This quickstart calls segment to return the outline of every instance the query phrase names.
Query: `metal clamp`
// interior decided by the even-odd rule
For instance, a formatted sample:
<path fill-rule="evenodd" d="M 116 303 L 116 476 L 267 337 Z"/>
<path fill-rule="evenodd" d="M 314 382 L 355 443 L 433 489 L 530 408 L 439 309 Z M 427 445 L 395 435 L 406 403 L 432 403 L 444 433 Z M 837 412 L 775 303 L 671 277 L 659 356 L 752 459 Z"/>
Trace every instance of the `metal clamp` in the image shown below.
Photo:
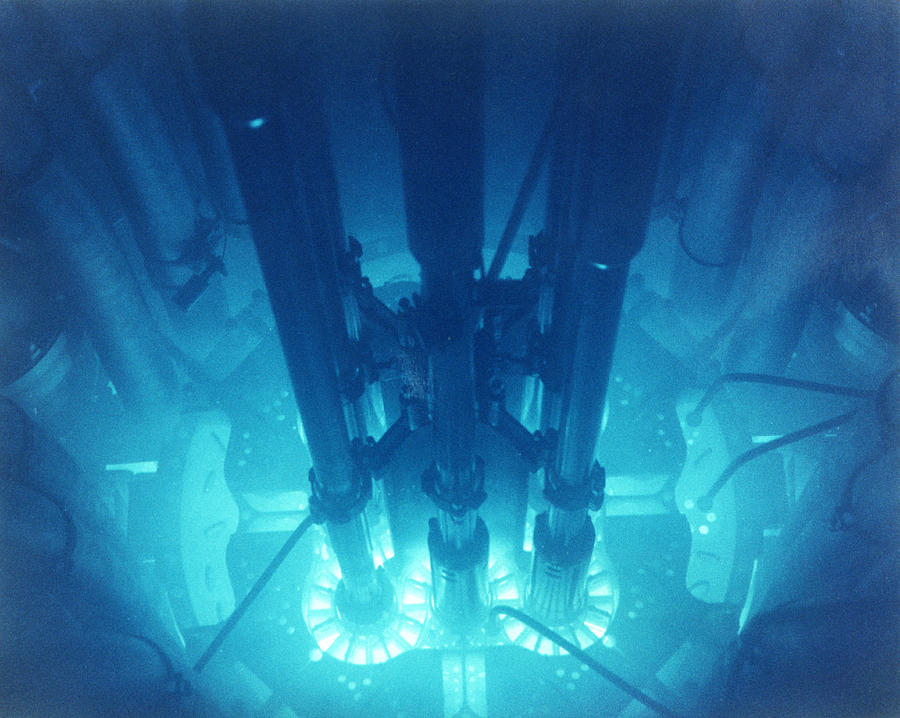
<path fill-rule="evenodd" d="M 309 470 L 309 479 L 311 487 L 310 508 L 310 514 L 315 522 L 320 524 L 324 522 L 343 524 L 347 523 L 364 510 L 372 495 L 372 473 L 359 470 L 355 471 L 355 490 L 344 494 L 329 494 L 325 492 L 323 486 L 316 476 L 314 468 Z"/>
<path fill-rule="evenodd" d="M 432 463 L 422 474 L 422 490 L 436 505 L 440 509 L 455 517 L 460 517 L 471 511 L 477 510 L 485 500 L 487 495 L 484 489 L 484 461 L 476 455 L 473 468 L 473 481 L 465 485 L 456 484 L 452 489 L 448 490 L 440 480 L 440 474 L 436 464 Z"/>

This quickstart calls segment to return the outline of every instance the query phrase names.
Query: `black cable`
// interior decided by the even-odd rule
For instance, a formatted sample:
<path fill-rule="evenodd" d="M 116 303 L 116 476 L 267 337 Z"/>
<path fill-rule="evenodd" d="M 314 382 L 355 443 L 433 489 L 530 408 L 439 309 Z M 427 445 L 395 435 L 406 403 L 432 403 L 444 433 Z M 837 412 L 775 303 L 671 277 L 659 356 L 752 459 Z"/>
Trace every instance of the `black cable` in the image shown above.
<path fill-rule="evenodd" d="M 688 246 L 684 237 L 683 228 L 684 221 L 682 217 L 678 224 L 677 235 L 678 242 L 680 247 L 687 257 L 697 264 L 704 267 L 714 269 L 727 267 L 735 262 L 736 258 L 732 259 L 722 260 L 715 262 L 703 259 L 696 255 Z"/>
<path fill-rule="evenodd" d="M 499 605 L 492 608 L 491 613 L 511 616 L 539 633 L 591 668 L 633 699 L 661 715 L 671 718 L 683 718 L 681 716 L 639 689 L 604 666 L 586 652 L 544 624 L 515 608 L 503 605 Z"/>
<path fill-rule="evenodd" d="M 33 483 L 22 479 L 12 479 L 13 483 L 29 490 L 41 496 L 54 505 L 59 511 L 65 523 L 65 543 L 63 548 L 54 559 L 66 570 L 70 570 L 74 562 L 74 554 L 77 541 L 77 529 L 71 514 L 60 499 Z"/>
<path fill-rule="evenodd" d="M 842 493 L 840 502 L 835 507 L 831 515 L 830 527 L 832 531 L 846 531 L 853 525 L 853 496 L 857 480 L 864 470 L 885 456 L 883 450 L 861 461 L 853 470 L 847 479 Z"/>
<path fill-rule="evenodd" d="M 391 125 L 396 132 L 399 132 L 399 123 L 396 109 L 391 101 L 388 85 L 389 77 L 389 62 L 388 55 L 385 54 L 380 64 L 377 81 L 379 92 L 379 97 L 384 111 Z"/>
<path fill-rule="evenodd" d="M 195 673 L 200 673 L 222 645 L 224 641 L 258 596 L 299 540 L 315 522 L 311 515 L 304 519 L 289 537 L 240 603 L 223 625 L 194 667 Z"/>
<path fill-rule="evenodd" d="M 152 639 L 143 635 L 123 632 L 122 635 L 135 639 L 149 646 L 158 656 L 162 664 L 166 674 L 166 680 L 172 684 L 172 691 L 178 695 L 185 696 L 190 694 L 192 690 L 191 684 L 180 672 L 176 670 L 170 657 L 160 645 Z"/>
<path fill-rule="evenodd" d="M 773 440 L 752 448 L 736 457 L 722 472 L 707 492 L 697 500 L 697 507 L 703 511 L 711 510 L 714 498 L 735 472 L 750 461 L 768 452 L 834 428 L 846 422 L 856 414 L 858 410 L 854 410 L 827 420 L 790 433 Z"/>
<path fill-rule="evenodd" d="M 750 373 L 729 373 L 720 376 L 712 383 L 696 406 L 686 417 L 686 422 L 692 426 L 698 426 L 702 421 L 702 413 L 709 404 L 716 393 L 727 383 L 755 383 L 799 389 L 821 393 L 858 398 L 870 398 L 877 393 L 873 390 L 864 390 L 842 386 L 764 374 Z"/>
<path fill-rule="evenodd" d="M 55 559 L 65 570 L 71 570 L 74 564 L 74 555 L 77 542 L 77 528 L 71 514 L 62 501 L 57 497 L 41 487 L 24 478 L 10 477 L 11 481 L 15 484 L 32 491 L 46 499 L 58 509 L 65 523 L 65 541 L 63 549 Z M 9 402 L 15 409 L 21 418 L 23 433 L 23 441 L 22 454 L 26 473 L 35 449 L 35 430 L 30 418 L 23 408 L 13 402 Z"/>
<path fill-rule="evenodd" d="M 498 281 L 512 245 L 541 174 L 553 138 L 556 132 L 563 103 L 567 88 L 563 88 L 555 100 L 547 117 L 525 175 L 518 191 L 510 214 L 487 274 L 488 281 Z M 484 279 L 484 272 L 482 267 L 482 279 Z"/>

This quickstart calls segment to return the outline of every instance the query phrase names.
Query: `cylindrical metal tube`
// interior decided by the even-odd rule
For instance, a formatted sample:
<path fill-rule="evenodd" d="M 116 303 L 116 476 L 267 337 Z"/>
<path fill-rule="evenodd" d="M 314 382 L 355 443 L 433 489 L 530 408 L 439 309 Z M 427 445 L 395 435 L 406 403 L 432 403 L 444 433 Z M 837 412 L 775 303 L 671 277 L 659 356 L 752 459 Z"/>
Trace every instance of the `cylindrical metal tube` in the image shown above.
<path fill-rule="evenodd" d="M 463 631 L 477 625 L 486 618 L 490 603 L 487 573 L 488 569 L 489 537 L 485 522 L 477 517 L 472 537 L 462 548 L 453 546 L 444 541 L 437 520 L 432 519 L 428 537 L 431 565 L 433 600 L 435 610 L 443 623 L 454 630 Z"/>
<path fill-rule="evenodd" d="M 352 511 L 361 495 L 361 479 L 351 455 L 349 434 L 339 386 L 333 334 L 319 284 L 323 280 L 311 256 L 315 256 L 310 219 L 305 210 L 296 154 L 291 150 L 293 118 L 286 97 L 301 90 L 302 59 L 292 52 L 297 45 L 285 41 L 290 30 L 281 23 L 272 23 L 264 8 L 236 7 L 224 13 L 208 4 L 195 6 L 193 45 L 207 97 L 224 122 L 233 158 L 307 440 L 321 503 L 351 513 L 349 520 L 338 520 L 339 511 L 328 521 L 328 531 L 343 574 L 344 585 L 353 600 L 367 601 L 379 591 L 364 514 Z M 244 32 L 254 27 L 253 42 L 249 47 Z"/>
<path fill-rule="evenodd" d="M 410 251 L 421 265 L 423 309 L 429 356 L 430 406 L 434 426 L 435 492 L 442 500 L 461 509 L 453 514 L 474 509 L 474 498 L 479 492 L 473 447 L 476 419 L 472 292 L 483 241 L 483 100 L 484 88 L 483 43 L 479 13 L 470 6 L 440 5 L 404 6 L 394 51 L 396 110 Z M 469 519 L 453 526 L 454 541 L 469 542 L 475 534 L 458 535 L 475 526 Z"/>
<path fill-rule="evenodd" d="M 111 234 L 109 226 L 83 186 L 51 148 L 42 131 L 43 125 L 24 97 L 5 89 L 2 93 L 0 131 L 7 151 L 0 152 L 0 183 L 8 188 L 25 221 L 25 228 L 43 241 L 47 259 L 56 263 L 71 300 L 89 321 L 88 328 L 98 353 L 120 397 L 129 408 L 141 413 L 177 405 L 178 389 L 174 368 L 153 328 L 153 322 L 126 259 Z"/>
<path fill-rule="evenodd" d="M 526 603 L 531 613 L 550 625 L 557 625 L 571 621 L 582 607 L 586 598 L 586 580 L 595 537 L 594 528 L 590 521 L 583 521 L 578 531 L 567 544 L 562 544 L 551 533 L 547 512 L 536 517 L 534 536 L 534 551 L 531 578 L 526 595 Z"/>
<path fill-rule="evenodd" d="M 567 391 L 563 425 L 560 429 L 556 469 L 560 480 L 567 483 L 584 484 L 593 461 L 595 444 L 600 432 L 602 416 L 622 302 L 627 278 L 627 267 L 600 268 L 595 264 L 585 264 L 580 267 L 580 285 L 583 301 L 575 341 L 575 348 Z"/>

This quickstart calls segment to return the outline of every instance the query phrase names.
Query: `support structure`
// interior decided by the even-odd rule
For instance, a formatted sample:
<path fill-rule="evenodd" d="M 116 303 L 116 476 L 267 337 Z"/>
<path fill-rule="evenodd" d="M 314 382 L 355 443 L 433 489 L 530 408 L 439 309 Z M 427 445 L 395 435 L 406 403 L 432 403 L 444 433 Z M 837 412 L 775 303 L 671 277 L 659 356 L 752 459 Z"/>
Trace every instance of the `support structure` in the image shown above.
<path fill-rule="evenodd" d="M 461 628 L 484 619 L 489 606 L 487 586 L 488 530 L 476 511 L 484 498 L 482 469 L 473 449 L 476 423 L 474 349 L 475 313 L 473 305 L 474 271 L 480 266 L 483 237 L 483 42 L 479 12 L 470 6 L 452 6 L 441 3 L 405 7 L 399 26 L 402 30 L 394 45 L 395 95 L 409 245 L 421 268 L 423 325 L 430 379 L 431 413 L 434 435 L 434 465 L 423 475 L 423 486 L 437 507 L 437 517 L 430 522 L 429 536 L 435 608 L 445 623 Z"/>
<path fill-rule="evenodd" d="M 561 84 L 573 88 L 565 102 L 553 154 L 548 197 L 547 230 L 557 251 L 553 268 L 544 281 L 552 284 L 552 306 L 546 327 L 546 307 L 539 320 L 544 336 L 542 431 L 558 437 L 554 455 L 545 467 L 545 493 L 550 508 L 536 518 L 534 534 L 534 558 L 526 602 L 530 611 L 552 625 L 572 621 L 586 599 L 585 584 L 596 536 L 587 511 L 602 504 L 604 473 L 594 459 L 595 443 L 600 432 L 608 380 L 630 261 L 641 248 L 651 206 L 659 152 L 664 132 L 665 113 L 652 108 L 665 107 L 673 87 L 676 47 L 661 29 L 647 31 L 639 17 L 604 15 L 601 28 L 582 23 L 567 43 L 572 53 L 562 67 Z M 589 40 L 597 32 L 612 39 L 600 46 Z M 615 98 L 604 89 L 610 85 L 619 88 Z"/>
<path fill-rule="evenodd" d="M 344 611 L 365 616 L 372 605 L 384 605 L 385 582 L 376 573 L 364 509 L 371 494 L 371 478 L 354 458 L 339 378 L 339 361 L 348 343 L 346 328 L 330 326 L 326 309 L 340 307 L 336 272 L 324 272 L 321 265 L 333 260 L 333 249 L 323 248 L 321 233 L 333 239 L 341 230 L 327 147 L 298 149 L 298 129 L 306 119 L 310 134 L 305 140 L 326 143 L 318 100 L 310 99 L 309 62 L 296 41 L 284 41 L 299 28 L 271 22 L 271 18 L 250 8 L 234 7 L 228 14 L 199 5 L 194 8 L 194 49 L 209 103 L 222 117 L 306 436 L 313 465 L 310 475 L 312 490 L 311 508 L 325 524 L 331 544 L 341 568 Z M 266 37 L 281 54 L 268 53 Z M 234 52 L 235 44 L 246 52 Z"/>

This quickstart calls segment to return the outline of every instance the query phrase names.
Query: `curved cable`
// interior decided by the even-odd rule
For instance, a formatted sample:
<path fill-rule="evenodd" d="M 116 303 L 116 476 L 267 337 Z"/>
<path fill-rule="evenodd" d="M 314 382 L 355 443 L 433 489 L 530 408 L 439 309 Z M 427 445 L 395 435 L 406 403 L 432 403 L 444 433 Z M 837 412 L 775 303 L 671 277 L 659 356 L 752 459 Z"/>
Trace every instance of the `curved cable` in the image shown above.
<path fill-rule="evenodd" d="M 499 605 L 492 608 L 491 613 L 511 616 L 531 628 L 556 644 L 581 661 L 629 696 L 659 714 L 668 718 L 682 718 L 682 716 L 645 693 L 601 664 L 587 653 L 544 624 L 518 609 L 504 605 Z"/>
<path fill-rule="evenodd" d="M 697 505 L 700 510 L 707 511 L 711 509 L 715 497 L 733 475 L 742 467 L 752 460 L 768 452 L 810 437 L 841 425 L 845 423 L 856 414 L 858 410 L 854 410 L 790 433 L 773 440 L 752 448 L 736 457 L 722 472 L 707 492 L 697 500 Z"/>
<path fill-rule="evenodd" d="M 54 558 L 64 569 L 69 570 L 73 566 L 75 549 L 77 541 L 77 529 L 71 514 L 60 499 L 30 481 L 19 479 L 11 479 L 14 484 L 29 490 L 39 495 L 54 505 L 59 511 L 65 523 L 65 541 L 64 546 L 58 555 Z"/>
<path fill-rule="evenodd" d="M 737 258 L 714 261 L 705 260 L 694 253 L 688 246 L 683 234 L 683 216 L 678 224 L 677 235 L 678 242 L 681 249 L 688 258 L 697 264 L 706 268 L 718 269 L 727 267 L 736 262 Z"/>
<path fill-rule="evenodd" d="M 65 523 L 65 542 L 63 548 L 55 559 L 65 570 L 71 570 L 74 564 L 74 555 L 77 542 L 77 528 L 71 514 L 61 499 L 34 483 L 24 478 L 14 477 L 9 477 L 12 483 L 36 493 L 54 505 L 59 511 Z M 22 449 L 26 471 L 30 463 L 35 450 L 35 430 L 30 418 L 23 408 L 12 402 L 8 402 L 17 412 L 22 420 L 23 436 L 24 443 Z"/>
<path fill-rule="evenodd" d="M 687 423 L 692 426 L 698 426 L 702 420 L 702 413 L 709 404 L 716 393 L 727 383 L 754 383 L 801 389 L 814 392 L 857 398 L 869 398 L 874 396 L 877 392 L 873 390 L 864 390 L 842 386 L 811 381 L 794 379 L 773 375 L 753 373 L 729 373 L 720 376 L 711 384 L 698 403 L 694 410 L 689 413 L 686 418 Z"/>
<path fill-rule="evenodd" d="M 135 639 L 149 646 L 158 656 L 166 674 L 166 680 L 172 684 L 172 691 L 178 695 L 187 696 L 192 692 L 192 688 L 191 684 L 180 672 L 176 670 L 170 657 L 160 645 L 151 638 L 138 634 L 122 632 L 122 635 Z"/>
<path fill-rule="evenodd" d="M 556 132 L 567 88 L 563 88 L 555 99 L 545 122 L 524 177 L 517 194 L 498 246 L 487 273 L 487 281 L 498 281 L 508 255 L 543 169 L 551 144 Z M 482 280 L 486 276 L 482 266 Z"/>
<path fill-rule="evenodd" d="M 289 537 L 265 569 L 241 602 L 229 617 L 194 666 L 194 671 L 199 674 L 219 649 L 227 637 L 265 587 L 269 581 L 299 540 L 315 522 L 311 514 L 303 520 Z"/>

